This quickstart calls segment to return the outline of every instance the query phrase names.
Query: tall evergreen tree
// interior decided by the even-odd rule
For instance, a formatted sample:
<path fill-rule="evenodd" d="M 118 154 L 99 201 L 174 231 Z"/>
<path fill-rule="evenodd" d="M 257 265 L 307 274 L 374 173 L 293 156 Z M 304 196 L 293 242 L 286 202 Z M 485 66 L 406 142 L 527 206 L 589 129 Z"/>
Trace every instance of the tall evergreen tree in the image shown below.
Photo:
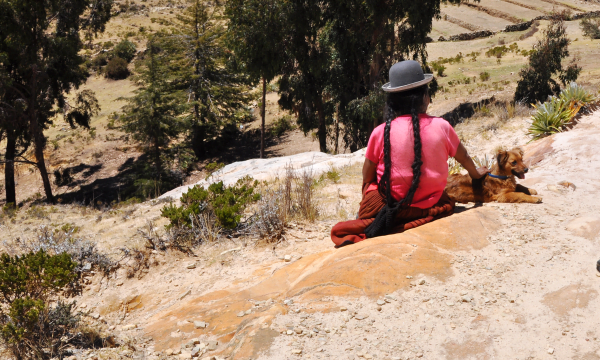
<path fill-rule="evenodd" d="M 168 54 L 160 46 L 156 38 L 149 38 L 142 66 L 138 68 L 139 74 L 135 79 L 142 84 L 132 98 L 128 99 L 128 103 L 123 109 L 124 115 L 119 119 L 123 124 L 123 129 L 132 135 L 133 139 L 148 145 L 148 152 L 154 164 L 155 178 L 160 180 L 163 172 L 163 164 L 161 158 L 162 153 L 172 140 L 182 133 L 182 125 L 178 117 L 180 113 L 180 102 L 169 80 L 167 64 L 169 60 Z"/>
<path fill-rule="evenodd" d="M 232 54 L 226 47 L 225 40 L 226 30 L 222 23 L 222 18 L 217 14 L 222 10 L 216 6 L 211 9 L 201 0 L 193 0 L 191 6 L 186 9 L 182 15 L 177 16 L 178 25 L 173 29 L 171 34 L 162 34 L 162 42 L 169 52 L 174 80 L 174 85 L 182 92 L 185 100 L 189 106 L 188 116 L 191 132 L 191 144 L 196 157 L 206 156 L 206 140 L 210 137 L 217 136 L 223 123 L 234 118 L 235 114 L 246 106 L 250 99 L 247 86 L 249 82 L 248 76 L 241 73 Z"/>
<path fill-rule="evenodd" d="M 80 33 L 93 34 L 104 30 L 105 23 L 109 20 L 112 0 L 0 0 L 0 53 L 2 57 L 0 64 L 1 72 L 11 81 L 4 83 L 6 97 L 15 101 L 3 102 L 0 106 L 10 119 L 7 123 L 25 122 L 25 127 L 35 147 L 35 164 L 40 171 L 47 200 L 54 203 L 53 196 L 44 157 L 46 138 L 43 133 L 56 113 L 64 111 L 67 106 L 66 95 L 84 83 L 89 74 L 83 65 L 85 60 L 79 51 L 84 47 Z M 93 104 L 86 104 L 73 110 L 72 120 L 79 125 L 88 126 L 89 119 L 94 114 L 83 110 L 93 108 Z M 82 96 L 82 100 L 90 100 L 90 96 Z M 12 104 L 18 104 L 21 111 L 16 109 Z"/>
<path fill-rule="evenodd" d="M 372 1 L 354 0 L 328 0 L 324 15 L 328 25 L 324 30 L 328 45 L 332 50 L 332 59 L 330 83 L 328 89 L 338 105 L 338 117 L 343 126 L 345 144 L 353 151 L 365 146 L 372 130 L 381 120 L 384 97 L 380 89 L 381 85 L 387 81 L 389 68 L 396 62 L 407 59 L 419 60 L 427 69 L 427 54 L 426 49 L 427 35 L 431 32 L 433 20 L 440 17 L 440 8 L 442 3 L 458 4 L 461 0 L 425 0 L 421 1 L 401 0 L 376 0 Z"/>
<path fill-rule="evenodd" d="M 327 24 L 324 12 L 327 8 L 329 2 L 320 0 L 289 0 L 284 3 L 284 39 L 285 45 L 283 49 L 285 58 L 284 65 L 281 72 L 279 105 L 285 109 L 291 110 L 298 114 L 298 124 L 305 133 L 316 128 L 319 141 L 320 151 L 327 152 L 327 125 L 331 122 L 335 107 L 333 100 L 326 91 L 330 80 L 331 71 L 331 53 L 324 34 Z"/>
<path fill-rule="evenodd" d="M 283 7 L 284 3 L 280 0 L 229 0 L 226 5 L 226 15 L 229 19 L 228 28 L 228 41 L 237 56 L 244 64 L 246 70 L 256 79 L 262 80 L 261 133 L 260 158 L 264 158 L 265 116 L 267 83 L 273 80 L 281 70 L 283 59 L 282 53 L 284 28 L 285 24 L 283 20 Z"/>

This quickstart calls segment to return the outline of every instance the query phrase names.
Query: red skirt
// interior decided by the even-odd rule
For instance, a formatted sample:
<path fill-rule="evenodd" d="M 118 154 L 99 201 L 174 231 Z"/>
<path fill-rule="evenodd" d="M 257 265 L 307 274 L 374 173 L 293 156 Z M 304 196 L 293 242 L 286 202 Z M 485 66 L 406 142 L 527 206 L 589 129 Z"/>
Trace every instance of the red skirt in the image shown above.
<path fill-rule="evenodd" d="M 366 239 L 365 230 L 374 220 L 376 216 L 385 204 L 384 199 L 377 190 L 365 193 L 370 184 L 363 184 L 363 198 L 360 205 L 358 219 L 338 223 L 331 229 L 331 238 L 337 247 L 343 246 L 359 242 Z M 411 207 L 399 210 L 396 216 L 396 220 L 397 224 L 394 228 L 392 233 L 400 233 L 406 230 L 417 227 L 437 219 L 445 217 L 454 213 L 455 202 L 444 192 L 438 202 L 433 207 L 426 209 Z"/>

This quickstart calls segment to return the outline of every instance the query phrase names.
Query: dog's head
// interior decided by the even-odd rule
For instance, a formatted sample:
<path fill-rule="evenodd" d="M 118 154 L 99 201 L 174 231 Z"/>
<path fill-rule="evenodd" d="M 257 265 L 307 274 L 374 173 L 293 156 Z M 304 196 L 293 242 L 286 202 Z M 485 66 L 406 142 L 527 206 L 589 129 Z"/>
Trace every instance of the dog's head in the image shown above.
<path fill-rule="evenodd" d="M 497 165 L 500 171 L 504 175 L 514 175 L 520 179 L 524 179 L 526 174 L 529 170 L 523 161 L 523 157 L 524 153 L 521 148 L 516 148 L 508 151 L 504 150 L 500 150 L 497 154 Z"/>

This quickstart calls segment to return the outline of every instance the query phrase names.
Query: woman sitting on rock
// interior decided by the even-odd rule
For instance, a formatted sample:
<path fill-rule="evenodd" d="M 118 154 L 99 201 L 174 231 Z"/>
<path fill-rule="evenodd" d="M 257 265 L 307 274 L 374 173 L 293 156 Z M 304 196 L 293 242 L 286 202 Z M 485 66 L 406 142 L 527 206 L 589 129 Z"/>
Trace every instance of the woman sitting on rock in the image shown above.
<path fill-rule="evenodd" d="M 331 232 L 332 240 L 338 247 L 362 241 L 368 238 L 400 232 L 452 214 L 455 204 L 444 192 L 448 175 L 448 156 L 454 157 L 468 172 L 473 179 L 480 179 L 490 170 L 483 168 L 477 169 L 451 125 L 444 119 L 430 116 L 426 114 L 430 101 L 427 84 L 433 79 L 433 74 L 424 74 L 419 63 L 415 61 L 403 61 L 392 66 L 389 72 L 390 82 L 383 86 L 383 91 L 388 93 L 386 104 L 385 122 L 373 130 L 368 143 L 363 171 L 363 196 L 360 206 L 358 219 L 339 223 L 334 226 Z"/>

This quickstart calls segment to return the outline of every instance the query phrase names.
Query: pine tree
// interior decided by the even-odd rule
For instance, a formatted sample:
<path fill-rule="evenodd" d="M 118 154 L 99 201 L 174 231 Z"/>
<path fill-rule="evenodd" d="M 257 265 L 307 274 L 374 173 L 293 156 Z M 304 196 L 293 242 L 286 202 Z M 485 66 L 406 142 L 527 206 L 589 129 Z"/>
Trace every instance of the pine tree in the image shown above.
<path fill-rule="evenodd" d="M 282 69 L 279 84 L 280 99 L 279 104 L 282 108 L 293 111 L 298 115 L 298 124 L 305 133 L 316 128 L 319 141 L 320 151 L 327 152 L 327 125 L 332 122 L 335 104 L 326 91 L 331 76 L 331 50 L 323 36 L 327 23 L 324 12 L 327 6 L 327 2 L 316 0 L 291 0 L 285 2 L 284 11 L 284 44 L 283 48 L 285 59 Z"/>
<path fill-rule="evenodd" d="M 161 47 L 156 38 L 149 38 L 142 66 L 138 68 L 139 74 L 135 79 L 142 84 L 133 97 L 128 99 L 128 103 L 123 109 L 124 115 L 119 119 L 123 124 L 123 130 L 131 134 L 133 139 L 147 145 L 149 154 L 153 162 L 155 179 L 161 180 L 163 172 L 162 153 L 172 140 L 182 133 L 182 124 L 178 117 L 181 112 L 178 96 L 173 90 L 172 83 L 169 79 L 169 70 L 166 64 L 170 61 L 168 55 Z"/>
<path fill-rule="evenodd" d="M 225 45 L 226 30 L 218 14 L 219 8 L 215 6 L 210 10 L 201 0 L 194 0 L 182 15 L 177 16 L 178 25 L 173 29 L 171 34 L 161 34 L 162 42 L 169 52 L 174 82 L 181 93 L 182 100 L 188 104 L 187 118 L 191 132 L 190 137 L 192 148 L 198 158 L 206 155 L 206 142 L 208 138 L 218 136 L 221 126 L 235 117 L 236 113 L 244 109 L 250 99 L 247 86 L 250 82 L 248 76 L 241 73 L 234 58 Z"/>
<path fill-rule="evenodd" d="M 427 54 L 426 50 L 427 36 L 431 32 L 434 19 L 439 18 L 442 3 L 458 4 L 461 0 L 425 0 L 421 1 L 403 0 L 379 0 L 373 1 L 351 0 L 328 0 L 324 16 L 328 19 L 328 26 L 324 30 L 324 36 L 332 50 L 332 74 L 328 88 L 330 93 L 338 105 L 338 118 L 343 130 L 345 144 L 353 151 L 366 145 L 372 129 L 380 123 L 385 99 L 380 88 L 388 79 L 389 68 L 398 61 L 409 59 L 419 60 L 427 71 Z M 435 84 L 431 88 L 435 91 Z"/>
<path fill-rule="evenodd" d="M 246 71 L 250 73 L 253 78 L 262 80 L 261 133 L 260 157 L 264 158 L 265 117 L 266 97 L 266 87 L 281 70 L 283 59 L 282 52 L 284 27 L 283 14 L 283 2 L 279 0 L 229 0 L 226 5 L 225 13 L 229 20 L 228 27 L 228 42 L 238 58 L 244 63 Z"/>
<path fill-rule="evenodd" d="M 51 123 L 51 119 L 58 113 L 66 110 L 69 106 L 65 96 L 82 85 L 90 74 L 83 65 L 86 59 L 79 52 L 83 48 L 82 33 L 88 36 L 104 30 L 104 25 L 109 20 L 112 0 L 54 0 L 42 1 L 20 0 L 0 0 L 0 73 L 9 80 L 2 83 L 4 97 L 10 101 L 0 103 L 5 119 L 3 123 L 28 133 L 23 137 L 32 140 L 35 148 L 35 161 L 17 160 L 36 165 L 42 178 L 47 201 L 54 202 L 51 185 L 45 163 L 44 151 L 46 144 L 46 138 L 43 132 Z M 95 108 L 91 103 L 76 106 L 72 108 L 74 124 L 86 126 L 94 112 L 84 112 Z M 82 101 L 90 100 L 90 96 L 82 96 Z M 6 149 L 11 157 L 12 149 Z M 13 143 L 7 142 L 8 147 Z"/>

